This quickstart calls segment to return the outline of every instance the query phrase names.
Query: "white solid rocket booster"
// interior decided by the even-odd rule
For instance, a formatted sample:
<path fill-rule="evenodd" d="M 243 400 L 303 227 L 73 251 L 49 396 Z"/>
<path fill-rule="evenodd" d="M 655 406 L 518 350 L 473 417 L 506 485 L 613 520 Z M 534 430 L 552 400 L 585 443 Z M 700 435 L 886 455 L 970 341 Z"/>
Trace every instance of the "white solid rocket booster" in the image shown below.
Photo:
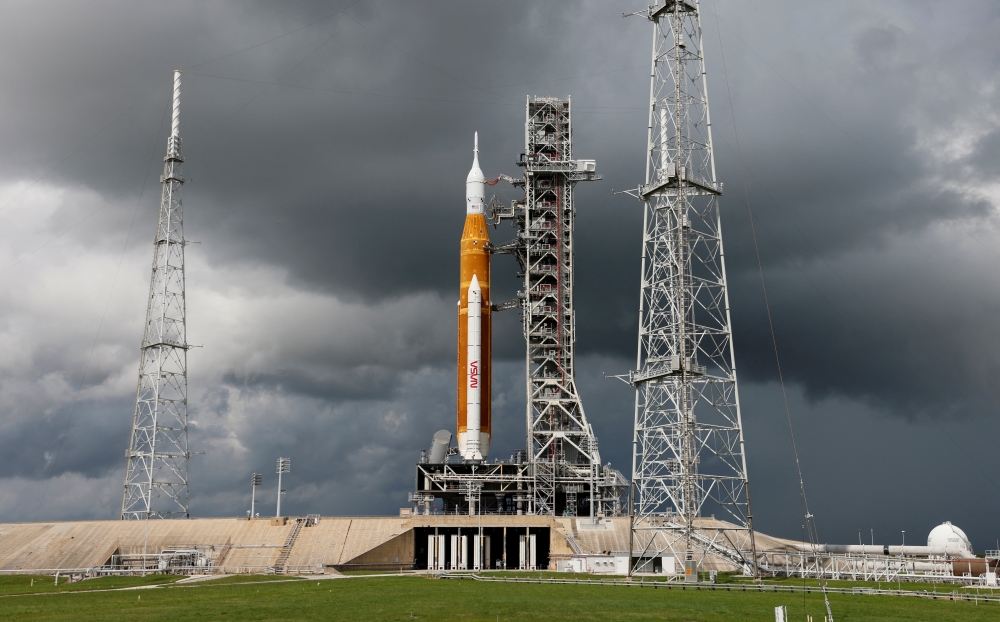
<path fill-rule="evenodd" d="M 473 275 L 468 291 L 467 352 L 466 387 L 467 423 L 467 453 L 465 459 L 482 460 L 480 445 L 481 419 L 482 352 L 481 327 L 482 323 L 481 310 L 482 293 L 477 276 Z"/>

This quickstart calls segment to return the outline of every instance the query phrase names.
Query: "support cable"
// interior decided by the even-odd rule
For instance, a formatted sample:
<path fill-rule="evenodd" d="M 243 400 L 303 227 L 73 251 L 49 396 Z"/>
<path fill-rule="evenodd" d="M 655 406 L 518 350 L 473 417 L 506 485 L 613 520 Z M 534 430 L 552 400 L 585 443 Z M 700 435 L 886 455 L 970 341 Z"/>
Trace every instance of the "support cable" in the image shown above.
<path fill-rule="evenodd" d="M 715 0 L 713 0 L 714 13 L 720 47 L 720 54 L 723 64 L 738 157 L 740 164 L 741 177 L 753 240 L 772 343 L 793 450 L 799 481 L 801 497 L 810 545 L 815 559 L 817 552 L 817 535 L 814 517 L 809 510 L 801 464 L 793 427 L 776 337 L 766 286 L 747 183 L 744 163 L 741 151 L 732 95 L 724 53 L 718 14 Z M 823 593 L 830 622 L 834 621 L 826 591 L 826 584 L 822 583 Z"/>
<path fill-rule="evenodd" d="M 18 194 L 0 205 L 0 212 L 7 208 L 11 203 L 18 199 L 50 174 L 64 162 L 78 152 L 95 138 L 100 135 L 119 119 L 158 88 L 164 80 L 160 78 L 151 88 L 125 108 L 98 130 L 73 149 L 33 181 Z M 247 47 L 203 62 L 188 66 L 188 68 L 195 68 L 242 53 L 294 33 L 331 18 L 364 1 L 365 0 L 356 0 L 355 2 L 338 11 L 300 27 L 277 36 Z"/>
<path fill-rule="evenodd" d="M 790 88 L 857 147 L 863 151 L 873 161 L 880 167 L 901 182 L 907 184 L 900 174 L 881 160 L 870 150 L 839 124 L 829 115 L 803 93 L 790 81 L 779 72 L 759 53 L 745 41 L 727 24 L 727 26 L 735 38 L 739 41 L 759 59 L 768 69 L 782 80 Z M 1000 253 L 993 249 L 966 228 L 958 226 L 963 232 L 995 257 L 1000 258 Z M 930 208 L 935 208 L 922 193 L 917 193 L 916 198 Z M 714 13 L 717 23 L 717 31 L 720 19 L 716 9 Z"/>
<path fill-rule="evenodd" d="M 838 308 L 838 304 L 823 292 L 822 288 L 807 274 L 802 265 L 794 258 L 794 254 L 786 249 L 777 235 L 768 228 L 758 215 L 753 215 L 754 219 L 777 245 L 786 258 L 796 269 L 805 281 L 822 297 L 828 308 L 834 312 L 845 326 L 861 341 L 865 339 L 860 330 L 849 321 L 844 313 Z M 843 286 L 849 291 L 867 313 L 879 326 L 884 334 L 891 334 L 893 327 L 884 321 L 859 295 L 844 277 L 824 258 L 820 256 L 816 247 L 794 222 L 790 221 L 802 240 L 808 243 L 813 250 L 817 252 L 817 256 L 838 279 Z M 978 462 L 973 458 L 974 452 L 967 451 L 967 446 L 960 444 L 948 430 L 936 418 L 928 417 L 959 451 L 986 479 L 993 487 L 1000 491 L 1000 486 Z M 769 192 L 761 181 L 756 176 L 748 166 L 746 170 L 773 204 L 780 207 L 779 203 Z M 911 352 L 901 350 L 900 354 L 904 356 L 911 362 L 917 364 L 921 363 Z M 723 137 L 722 142 L 736 156 L 736 151 Z M 743 199 L 737 196 L 737 199 L 747 207 Z M 995 389 L 992 393 L 997 396 Z"/>
<path fill-rule="evenodd" d="M 155 85 L 120 112 L 96 132 L 91 135 L 48 169 L 43 174 L 36 178 L 26 187 L 20 192 L 5 202 L 0 207 L 0 212 L 6 209 L 10 204 L 18 199 L 31 189 L 50 174 L 64 162 L 81 150 L 81 149 L 106 130 L 120 118 L 148 96 L 164 81 L 161 78 Z"/>
<path fill-rule="evenodd" d="M 120 192 L 75 222 L 65 227 L 55 235 L 39 246 L 28 252 L 20 256 L 15 260 L 4 268 L 0 268 L 0 275 L 13 268 L 25 260 L 29 259 L 73 229 L 110 205 L 142 183 L 142 181 L 135 181 L 131 186 Z"/>
<path fill-rule="evenodd" d="M 160 133 L 170 107 L 170 103 L 166 106 L 156 133 L 153 148 L 142 183 L 141 188 L 119 260 L 102 314 L 81 379 L 81 385 L 85 384 L 93 357 L 106 317 L 113 293 L 127 249 L 152 165 L 156 157 Z M 44 502 L 53 472 L 79 405 L 80 399 L 76 399 L 73 403 L 64 428 L 58 439 L 58 444 L 52 460 L 49 466 L 49 472 L 45 479 L 45 486 L 32 520 L 36 520 Z"/>
<path fill-rule="evenodd" d="M 185 71 L 228 58 L 261 46 L 308 28 L 314 25 L 330 19 L 344 12 L 365 0 L 357 0 L 346 7 L 294 29 L 284 32 L 284 33 L 233 52 L 225 54 L 197 64 L 191 65 L 181 70 Z"/>
<path fill-rule="evenodd" d="M 475 89 L 513 102 L 518 102 L 515 99 L 501 94 L 456 76 L 437 67 L 408 51 L 396 45 L 391 41 L 384 38 L 366 26 L 359 20 L 348 13 L 344 12 L 345 16 L 373 36 L 400 53 L 434 71 L 450 79 Z"/>

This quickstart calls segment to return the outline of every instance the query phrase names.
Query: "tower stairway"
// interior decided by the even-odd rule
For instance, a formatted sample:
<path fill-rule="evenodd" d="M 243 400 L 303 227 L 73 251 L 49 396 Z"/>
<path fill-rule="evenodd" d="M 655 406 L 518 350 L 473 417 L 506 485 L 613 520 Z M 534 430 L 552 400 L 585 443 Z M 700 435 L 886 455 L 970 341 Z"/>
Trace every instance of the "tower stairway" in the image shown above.
<path fill-rule="evenodd" d="M 286 570 L 285 566 L 293 548 L 299 534 L 305 523 L 306 519 L 298 518 L 294 526 L 283 545 L 278 557 L 274 565 L 274 574 L 284 574 Z"/>

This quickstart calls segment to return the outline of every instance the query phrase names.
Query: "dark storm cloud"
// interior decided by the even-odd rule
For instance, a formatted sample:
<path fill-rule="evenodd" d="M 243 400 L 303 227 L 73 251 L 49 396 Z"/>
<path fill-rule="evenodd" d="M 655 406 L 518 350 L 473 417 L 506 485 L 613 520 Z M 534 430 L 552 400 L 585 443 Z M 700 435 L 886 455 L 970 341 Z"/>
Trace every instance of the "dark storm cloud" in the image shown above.
<path fill-rule="evenodd" d="M 627 387 L 602 377 L 634 366 L 642 206 L 620 191 L 642 181 L 648 87 L 649 23 L 619 15 L 644 5 L 624 2 L 230 2 L 27 3 L 11 7 L 0 38 L 0 84 L 0 220 L 8 247 L 0 251 L 2 358 L 0 449 L 17 459 L 0 467 L 13 499 L 38 507 L 26 479 L 52 477 L 52 487 L 90 495 L 89 505 L 50 499 L 44 506 L 65 516 L 112 516 L 119 464 L 128 425 L 166 126 L 170 70 L 185 68 L 182 102 L 187 236 L 203 245 L 189 247 L 188 288 L 191 352 L 192 438 L 208 453 L 191 464 L 196 513 L 242 513 L 244 473 L 270 470 L 276 455 L 294 454 L 297 487 L 287 500 L 292 511 L 383 512 L 403 504 L 415 453 L 453 418 L 454 302 L 463 196 L 473 131 L 479 130 L 485 174 L 518 173 L 525 94 L 573 95 L 575 155 L 596 159 L 605 180 L 577 187 L 576 276 L 582 393 L 601 440 L 602 456 L 627 472 L 633 399 Z M 903 425 L 916 445 L 934 434 L 934 422 L 960 421 L 970 435 L 983 417 L 995 417 L 1000 283 L 994 278 L 998 155 L 996 7 L 984 2 L 963 3 L 960 11 L 932 3 L 719 3 L 721 41 L 712 3 L 702 6 L 718 171 L 727 188 L 722 205 L 735 337 L 748 422 L 751 464 L 769 508 L 796 506 L 787 492 L 787 442 L 774 439 L 784 419 L 770 384 L 777 378 L 741 173 L 744 169 L 781 357 L 806 438 L 837 405 L 858 425 L 879 416 L 878 435 Z M 497 451 L 504 456 L 523 442 L 522 346 L 516 314 L 506 312 L 495 323 Z M 494 299 L 507 299 L 518 290 L 514 261 L 501 255 L 494 264 Z M 840 498 L 842 481 L 816 474 L 824 498 Z M 94 360 L 87 359 L 98 324 L 103 326 Z M 495 191 L 508 201 L 520 193 L 501 183 Z M 502 226 L 490 234 L 502 242 L 513 234 Z M 731 111 L 735 112 L 742 162 L 737 154 Z"/>

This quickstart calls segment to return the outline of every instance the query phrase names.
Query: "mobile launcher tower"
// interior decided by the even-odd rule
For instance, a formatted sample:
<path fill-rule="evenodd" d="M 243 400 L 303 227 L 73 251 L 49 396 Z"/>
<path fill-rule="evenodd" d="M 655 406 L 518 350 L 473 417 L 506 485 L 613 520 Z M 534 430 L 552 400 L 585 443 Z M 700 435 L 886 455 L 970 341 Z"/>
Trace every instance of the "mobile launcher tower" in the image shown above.
<path fill-rule="evenodd" d="M 574 245 L 573 238 L 575 209 L 572 191 L 578 181 L 600 180 L 594 160 L 574 160 L 572 151 L 571 100 L 548 97 L 529 97 L 526 105 L 525 150 L 517 164 L 525 170 L 522 178 L 504 176 L 488 181 L 479 168 L 477 139 L 475 160 L 467 181 L 467 219 L 462 241 L 461 298 L 459 302 L 458 397 L 456 429 L 459 447 L 451 447 L 452 433 L 444 429 L 435 434 L 430 450 L 423 451 L 416 470 L 416 492 L 409 496 L 417 511 L 429 512 L 434 499 L 442 499 L 444 513 L 612 517 L 626 513 L 628 482 L 620 472 L 601 462 L 596 436 L 586 417 L 575 379 Z M 487 461 L 491 431 L 489 381 L 490 313 L 519 308 L 526 342 L 526 447 L 507 460 Z M 510 254 L 516 258 L 525 285 L 514 300 L 492 305 L 489 298 L 489 255 Z M 485 187 L 502 179 L 524 189 L 525 197 L 506 206 L 495 201 L 485 205 Z M 485 225 L 510 220 L 518 234 L 514 240 L 491 246 Z"/>

